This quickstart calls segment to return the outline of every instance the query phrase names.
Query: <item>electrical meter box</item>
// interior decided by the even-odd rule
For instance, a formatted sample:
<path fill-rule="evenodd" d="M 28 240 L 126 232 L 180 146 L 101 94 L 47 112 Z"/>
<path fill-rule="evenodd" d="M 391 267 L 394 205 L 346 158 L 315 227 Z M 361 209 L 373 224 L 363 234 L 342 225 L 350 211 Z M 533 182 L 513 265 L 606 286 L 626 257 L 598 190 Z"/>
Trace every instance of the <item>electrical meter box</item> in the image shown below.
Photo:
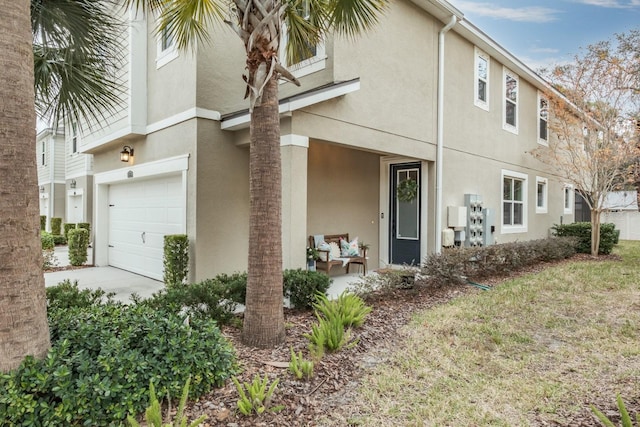
<path fill-rule="evenodd" d="M 459 207 L 455 206 L 447 206 L 448 222 L 448 227 L 452 228 L 457 231 L 464 229 L 467 225 L 467 207 L 463 206 Z"/>

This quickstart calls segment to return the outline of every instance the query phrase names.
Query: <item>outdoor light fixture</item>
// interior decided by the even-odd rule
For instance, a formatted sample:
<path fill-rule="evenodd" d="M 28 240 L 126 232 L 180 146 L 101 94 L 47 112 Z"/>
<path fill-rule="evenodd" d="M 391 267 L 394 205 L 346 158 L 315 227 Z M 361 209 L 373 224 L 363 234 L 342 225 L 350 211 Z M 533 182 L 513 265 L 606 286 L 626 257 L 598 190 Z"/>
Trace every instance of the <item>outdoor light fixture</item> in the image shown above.
<path fill-rule="evenodd" d="M 71 180 L 70 184 L 70 188 L 75 189 L 76 187 L 76 180 L 74 179 L 72 180 Z"/>
<path fill-rule="evenodd" d="M 123 147 L 123 149 L 120 153 L 120 160 L 123 162 L 129 162 L 130 158 L 134 158 L 134 149 L 128 145 Z"/>

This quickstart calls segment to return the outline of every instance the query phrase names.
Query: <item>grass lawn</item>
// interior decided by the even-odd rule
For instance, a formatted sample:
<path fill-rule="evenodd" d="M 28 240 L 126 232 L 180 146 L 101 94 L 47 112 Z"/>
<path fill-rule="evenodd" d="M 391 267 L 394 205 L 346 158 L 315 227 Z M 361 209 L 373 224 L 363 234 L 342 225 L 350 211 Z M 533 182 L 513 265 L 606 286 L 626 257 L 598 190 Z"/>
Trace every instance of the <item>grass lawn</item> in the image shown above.
<path fill-rule="evenodd" d="M 364 377 L 349 422 L 353 425 L 408 426 L 487 426 L 572 425 L 571 420 L 590 418 L 589 404 L 593 404 L 602 409 L 615 409 L 616 394 L 620 393 L 630 410 L 637 411 L 640 397 L 640 242 L 622 241 L 613 252 L 623 257 L 621 261 L 579 261 L 563 263 L 540 272 L 504 282 L 492 290 L 462 297 L 450 303 L 416 315 L 411 324 L 401 331 L 402 344 L 395 347 L 388 361 Z"/>

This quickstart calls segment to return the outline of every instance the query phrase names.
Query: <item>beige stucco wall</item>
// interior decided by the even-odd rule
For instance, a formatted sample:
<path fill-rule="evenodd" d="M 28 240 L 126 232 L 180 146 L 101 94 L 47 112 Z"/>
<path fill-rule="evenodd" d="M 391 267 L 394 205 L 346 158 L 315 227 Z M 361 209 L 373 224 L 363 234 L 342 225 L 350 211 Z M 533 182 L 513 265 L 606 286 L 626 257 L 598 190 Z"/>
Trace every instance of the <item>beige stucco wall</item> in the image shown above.
<path fill-rule="evenodd" d="M 351 239 L 358 237 L 360 242 L 370 243 L 371 247 L 368 252 L 368 269 L 378 268 L 379 250 L 379 179 L 380 159 L 378 155 L 346 148 L 317 141 L 310 141 L 309 153 L 307 195 L 307 225 L 308 235 L 349 233 Z"/>

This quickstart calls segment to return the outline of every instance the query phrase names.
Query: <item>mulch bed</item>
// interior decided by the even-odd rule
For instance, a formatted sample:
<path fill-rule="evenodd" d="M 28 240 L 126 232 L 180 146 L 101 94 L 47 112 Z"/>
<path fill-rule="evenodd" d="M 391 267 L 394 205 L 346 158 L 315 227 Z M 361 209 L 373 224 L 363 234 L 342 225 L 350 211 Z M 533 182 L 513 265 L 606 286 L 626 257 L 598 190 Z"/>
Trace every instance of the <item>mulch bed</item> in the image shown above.
<path fill-rule="evenodd" d="M 261 350 L 244 346 L 240 341 L 239 330 L 231 327 L 225 327 L 222 332 L 234 345 L 242 370 L 238 377 L 241 382 L 251 382 L 255 375 L 268 375 L 271 382 L 277 378 L 279 383 L 270 406 L 284 406 L 282 410 L 276 413 L 266 412 L 259 416 L 245 417 L 236 410 L 238 395 L 234 384 L 230 380 L 223 386 L 189 404 L 188 413 L 191 419 L 206 413 L 208 418 L 203 425 L 232 427 L 247 426 L 314 426 L 321 420 L 323 425 L 347 425 L 348 409 L 354 398 L 358 385 L 358 380 L 365 371 L 385 362 L 395 346 L 400 344 L 402 340 L 400 329 L 409 322 L 414 312 L 445 303 L 462 295 L 483 291 L 471 286 L 456 287 L 399 289 L 382 297 L 375 297 L 368 301 L 374 308 L 363 326 L 355 331 L 359 341 L 354 347 L 324 356 L 320 363 L 315 366 L 314 377 L 308 381 L 297 381 L 284 366 L 290 359 L 290 348 L 297 352 L 302 351 L 305 358 L 309 358 L 307 350 L 308 340 L 302 334 L 309 333 L 316 318 L 309 311 L 285 310 L 285 322 L 287 329 L 287 338 L 285 343 L 273 349 Z M 565 414 L 566 424 L 551 424 L 541 421 L 536 425 L 597 426 L 601 425 L 586 411 L 582 414 Z M 608 396 L 598 407 L 609 409 L 604 412 L 613 419 L 616 413 L 612 396 Z M 584 260 L 606 261 L 620 259 L 614 255 L 595 258 L 588 255 L 577 255 L 569 261 Z M 513 274 L 509 278 L 545 269 L 558 262 L 539 265 Z M 505 276 L 482 280 L 483 284 L 494 286 L 505 280 Z M 628 408 L 633 413 L 640 409 L 640 404 Z"/>

